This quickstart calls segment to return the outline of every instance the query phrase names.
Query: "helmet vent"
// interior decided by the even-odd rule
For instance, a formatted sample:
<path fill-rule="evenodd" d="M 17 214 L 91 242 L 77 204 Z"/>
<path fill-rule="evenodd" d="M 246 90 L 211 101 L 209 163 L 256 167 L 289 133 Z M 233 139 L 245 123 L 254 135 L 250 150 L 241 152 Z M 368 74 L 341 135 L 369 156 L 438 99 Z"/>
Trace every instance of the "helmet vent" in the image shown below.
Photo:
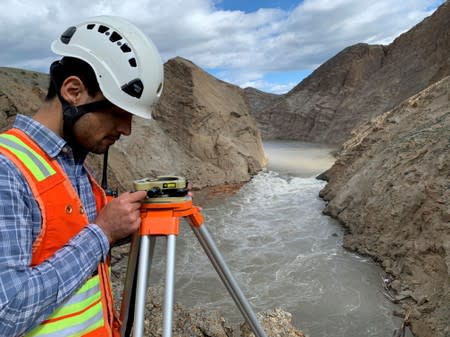
<path fill-rule="evenodd" d="M 123 44 L 121 47 L 122 52 L 126 53 L 131 52 L 131 48 L 126 44 Z"/>
<path fill-rule="evenodd" d="M 122 36 L 116 32 L 114 31 L 111 35 L 109 39 L 110 39 L 111 42 L 115 42 L 122 39 Z"/>
<path fill-rule="evenodd" d="M 140 98 L 142 94 L 144 87 L 144 86 L 141 80 L 137 78 L 122 86 L 121 88 L 124 92 L 133 97 Z"/>
<path fill-rule="evenodd" d="M 104 33 L 110 29 L 106 26 L 102 25 L 100 25 L 98 29 L 98 32 L 103 33 Z"/>
<path fill-rule="evenodd" d="M 69 44 L 70 41 L 76 30 L 76 27 L 72 26 L 73 27 L 70 27 L 62 34 L 60 38 L 61 42 L 65 44 Z"/>
<path fill-rule="evenodd" d="M 134 58 L 130 58 L 129 61 L 130 66 L 133 67 L 137 67 L 136 59 Z"/>

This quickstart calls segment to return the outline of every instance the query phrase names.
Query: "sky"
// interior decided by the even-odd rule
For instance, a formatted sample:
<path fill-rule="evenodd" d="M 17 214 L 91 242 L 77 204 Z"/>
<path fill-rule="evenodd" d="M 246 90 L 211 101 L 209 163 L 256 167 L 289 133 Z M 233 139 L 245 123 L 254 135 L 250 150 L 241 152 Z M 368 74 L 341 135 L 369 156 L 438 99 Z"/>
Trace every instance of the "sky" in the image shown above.
<path fill-rule="evenodd" d="M 389 44 L 402 33 L 409 30 L 435 11 L 445 0 L 285 0 L 168 0 L 164 1 L 146 0 L 2 0 L 2 10 L 0 14 L 0 66 L 20 68 L 48 73 L 49 64 L 59 57 L 50 51 L 50 44 L 67 28 L 88 17 L 99 15 L 119 15 L 134 23 L 155 43 L 164 62 L 176 56 L 186 58 L 215 77 L 243 88 L 250 86 L 266 92 L 279 94 L 286 93 L 323 63 L 345 48 L 356 43 Z"/>

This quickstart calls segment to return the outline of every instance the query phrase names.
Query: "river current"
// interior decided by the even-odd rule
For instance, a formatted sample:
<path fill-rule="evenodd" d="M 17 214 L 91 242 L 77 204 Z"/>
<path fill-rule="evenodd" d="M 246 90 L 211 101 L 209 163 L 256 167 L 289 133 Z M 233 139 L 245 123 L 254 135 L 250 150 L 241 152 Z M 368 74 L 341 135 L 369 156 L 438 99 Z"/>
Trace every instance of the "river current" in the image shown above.
<path fill-rule="evenodd" d="M 325 203 L 317 196 L 326 183 L 314 178 L 331 166 L 334 159 L 331 154 L 331 149 L 318 145 L 298 142 L 274 142 L 265 142 L 265 151 L 269 161 L 267 170 L 261 172 L 232 196 L 217 197 L 203 205 L 202 213 L 206 218 L 205 224 L 216 243 L 232 273 L 256 312 L 280 307 L 293 315 L 293 325 L 312 337 L 361 337 L 379 337 L 392 336 L 394 330 L 401 325 L 401 320 L 391 315 L 395 307 L 383 294 L 381 268 L 368 258 L 357 255 L 342 248 L 343 229 L 336 221 L 322 214 Z M 183 223 L 177 243 L 175 286 L 175 301 L 187 307 L 195 307 L 220 311 L 223 316 L 233 323 L 242 322 L 242 317 L 189 227 Z M 155 255 L 150 282 L 154 285 L 161 282 L 164 269 L 164 250 L 157 240 Z"/>

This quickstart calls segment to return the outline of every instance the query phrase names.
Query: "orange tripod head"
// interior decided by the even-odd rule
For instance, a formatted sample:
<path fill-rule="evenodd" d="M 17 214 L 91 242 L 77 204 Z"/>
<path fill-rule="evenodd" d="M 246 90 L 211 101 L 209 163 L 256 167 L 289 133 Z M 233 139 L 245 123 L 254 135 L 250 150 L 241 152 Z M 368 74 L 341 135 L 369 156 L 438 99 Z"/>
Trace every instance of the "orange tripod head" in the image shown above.
<path fill-rule="evenodd" d="M 184 178 L 175 176 L 160 176 L 155 179 L 144 178 L 134 182 L 134 186 L 136 190 L 147 190 L 147 197 L 144 201 L 141 207 L 141 220 L 140 235 L 166 235 L 179 233 L 179 217 L 185 217 L 194 227 L 200 227 L 204 220 L 199 208 L 192 205 L 192 201 L 188 194 L 187 182 Z"/>
<path fill-rule="evenodd" d="M 141 207 L 141 220 L 140 235 L 166 235 L 173 234 L 177 235 L 179 232 L 179 221 L 180 217 L 185 217 L 194 227 L 200 227 L 204 221 L 203 215 L 200 213 L 200 209 L 196 206 L 192 206 L 192 200 L 189 199 L 183 202 L 165 203 L 143 203 Z"/>

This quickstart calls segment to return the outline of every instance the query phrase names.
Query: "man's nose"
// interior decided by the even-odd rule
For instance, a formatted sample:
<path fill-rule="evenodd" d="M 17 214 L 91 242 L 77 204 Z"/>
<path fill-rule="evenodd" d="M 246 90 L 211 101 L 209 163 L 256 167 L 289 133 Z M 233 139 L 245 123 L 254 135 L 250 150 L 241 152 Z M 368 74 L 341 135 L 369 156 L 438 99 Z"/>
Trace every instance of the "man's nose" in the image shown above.
<path fill-rule="evenodd" d="M 123 116 L 120 120 L 118 124 L 117 130 L 123 135 L 128 136 L 131 134 L 132 124 L 132 116 L 130 113 L 129 115 Z"/>

